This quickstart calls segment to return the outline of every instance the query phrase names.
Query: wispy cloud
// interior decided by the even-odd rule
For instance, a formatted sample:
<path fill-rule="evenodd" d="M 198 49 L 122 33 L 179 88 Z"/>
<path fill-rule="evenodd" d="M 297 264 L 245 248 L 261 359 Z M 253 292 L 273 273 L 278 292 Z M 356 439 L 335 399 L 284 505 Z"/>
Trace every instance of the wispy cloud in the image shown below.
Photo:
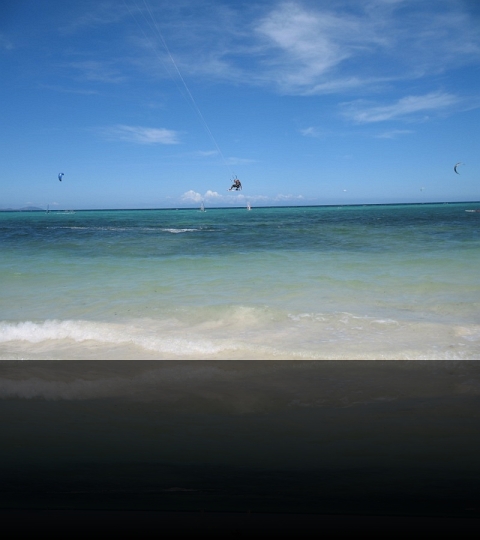
<path fill-rule="evenodd" d="M 394 80 L 415 78 L 439 72 L 480 58 L 480 35 L 474 23 L 462 9 L 462 3 L 443 0 L 438 0 L 434 9 L 414 1 L 370 0 L 352 8 L 352 3 L 339 1 L 326 9 L 322 6 L 307 7 L 300 2 L 285 2 L 274 8 L 255 26 L 255 32 L 265 46 L 263 63 L 266 75 L 285 92 L 306 93 L 331 93 L 362 87 L 370 87 Z M 403 17 L 397 16 L 401 8 Z"/>
<path fill-rule="evenodd" d="M 345 109 L 344 114 L 347 117 L 358 123 L 369 123 L 386 121 L 399 118 L 410 119 L 418 118 L 418 114 L 435 111 L 444 110 L 459 103 L 459 98 L 453 94 L 438 92 L 433 92 L 420 96 L 407 96 L 390 105 L 371 105 L 362 101 L 357 101 L 343 104 Z"/>
<path fill-rule="evenodd" d="M 321 82 L 312 84 L 298 90 L 301 95 L 308 96 L 332 94 L 339 94 L 348 93 L 354 90 L 363 90 L 367 89 L 371 92 L 378 92 L 387 87 L 394 82 L 398 82 L 399 77 L 398 74 L 394 76 L 380 76 L 376 77 L 366 76 L 341 76 L 336 75 L 337 78 L 331 78 L 325 77 Z"/>
<path fill-rule="evenodd" d="M 380 134 L 376 135 L 376 138 L 394 139 L 395 138 L 413 133 L 413 131 L 411 130 L 405 130 L 395 129 L 393 130 L 387 131 Z"/>
<path fill-rule="evenodd" d="M 313 127 L 310 127 L 302 129 L 301 128 L 300 132 L 303 136 L 317 138 L 321 135 L 317 128 Z"/>
<path fill-rule="evenodd" d="M 139 144 L 144 144 L 148 145 L 157 144 L 170 145 L 179 143 L 179 136 L 178 132 L 164 128 L 156 128 L 137 126 L 117 125 L 101 129 L 100 132 L 104 137 L 110 140 L 118 140 L 131 142 Z"/>
<path fill-rule="evenodd" d="M 370 29 L 365 27 L 364 21 L 343 12 L 338 13 L 304 8 L 301 4 L 294 2 L 286 2 L 277 7 L 259 22 L 255 29 L 258 38 L 263 41 L 270 54 L 263 62 L 268 76 L 272 78 L 285 90 L 313 85 L 336 66 L 353 55 L 356 41 L 362 42 L 365 46 L 370 42 L 375 42 L 379 40 Z"/>
<path fill-rule="evenodd" d="M 256 160 L 251 159 L 247 158 L 242 158 L 231 156 L 225 159 L 229 165 L 244 165 L 249 164 L 256 163 Z"/>
<path fill-rule="evenodd" d="M 200 157 L 210 157 L 218 155 L 218 151 L 216 150 L 212 150 L 208 151 L 198 151 L 194 154 Z"/>
<path fill-rule="evenodd" d="M 208 78 L 209 82 L 226 81 L 239 85 L 265 86 L 285 94 L 304 95 L 342 94 L 354 91 L 371 90 L 378 91 L 394 82 L 424 78 L 480 60 L 480 37 L 477 21 L 460 0 L 435 0 L 435 4 L 413 0 L 366 0 L 362 2 L 343 0 L 317 2 L 309 0 L 268 1 L 255 3 L 213 2 L 201 3 L 158 0 L 147 3 L 135 0 L 126 0 L 122 3 L 105 0 L 73 19 L 60 31 L 70 33 L 96 31 L 107 25 L 127 28 L 126 33 L 118 36 L 118 58 L 110 64 L 89 60 L 71 64 L 85 80 L 117 84 L 127 79 L 127 70 L 137 69 L 156 77 L 178 77 L 177 67 L 184 76 Z M 167 42 L 172 56 L 164 49 Z M 189 17 L 185 17 L 187 5 Z"/>
<path fill-rule="evenodd" d="M 128 6 L 121 2 L 106 0 L 92 3 L 88 5 L 88 11 L 78 16 L 73 18 L 58 28 L 58 33 L 65 35 L 70 35 L 80 31 L 84 31 L 85 29 L 101 27 L 101 26 L 115 24 L 129 16 Z"/>
<path fill-rule="evenodd" d="M 77 88 L 68 87 L 64 86 L 47 84 L 40 84 L 39 87 L 45 89 L 63 93 L 69 93 L 85 95 L 95 95 L 99 93 L 97 90 Z"/>
<path fill-rule="evenodd" d="M 283 2 L 260 3 L 247 9 L 221 3 L 209 3 L 202 12 L 191 6 L 196 15 L 187 21 L 180 21 L 181 9 L 161 7 L 162 17 L 157 19 L 181 71 L 198 76 L 208 76 L 211 81 L 221 79 L 240 84 L 273 86 L 283 93 L 306 95 L 340 93 L 361 89 L 379 89 L 395 81 L 417 79 L 480 60 L 480 36 L 475 22 L 463 7 L 463 3 L 450 0 L 436 0 L 435 7 L 428 3 L 411 0 L 385 0 L 317 2 L 291 0 Z M 164 53 L 159 36 L 145 23 L 146 42 L 151 53 L 153 39 L 162 58 Z"/>
<path fill-rule="evenodd" d="M 120 83 L 127 79 L 120 69 L 114 67 L 111 63 L 107 63 L 89 60 L 89 61 L 70 62 L 67 67 L 73 68 L 79 75 L 76 77 L 85 81 L 90 81 L 106 83 Z"/>

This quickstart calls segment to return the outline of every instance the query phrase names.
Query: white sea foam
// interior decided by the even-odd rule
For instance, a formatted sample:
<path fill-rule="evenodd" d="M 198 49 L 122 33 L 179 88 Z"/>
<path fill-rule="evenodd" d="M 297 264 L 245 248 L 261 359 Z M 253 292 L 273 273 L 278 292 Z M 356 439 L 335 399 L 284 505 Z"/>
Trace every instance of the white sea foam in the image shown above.
<path fill-rule="evenodd" d="M 127 359 L 144 358 L 217 359 L 448 359 L 475 359 L 480 357 L 479 347 L 480 333 L 478 326 L 449 327 L 441 324 L 407 322 L 358 316 L 346 312 L 330 314 L 286 314 L 266 308 L 245 306 L 230 306 L 222 309 L 206 308 L 177 313 L 176 317 L 134 319 L 118 322 L 108 322 L 81 320 L 55 320 L 0 323 L 0 359 L 15 358 Z"/>
<path fill-rule="evenodd" d="M 32 343 L 38 343 L 53 340 L 72 340 L 78 343 L 93 341 L 103 344 L 128 345 L 133 345 L 145 350 L 156 351 L 167 353 L 191 355 L 196 354 L 214 354 L 226 348 L 207 340 L 193 341 L 187 338 L 164 337 L 151 334 L 133 326 L 119 324 L 69 320 L 63 321 L 51 320 L 38 323 L 29 321 L 15 324 L 5 323 L 0 323 L 0 343 L 15 341 L 24 341 Z"/>
<path fill-rule="evenodd" d="M 177 228 L 179 229 L 173 228 L 163 228 L 162 231 L 167 232 L 174 234 L 176 234 L 188 232 L 193 232 L 198 231 L 201 229 L 193 228 Z"/>
<path fill-rule="evenodd" d="M 467 327 L 465 326 L 458 326 L 455 330 L 456 335 L 461 337 L 466 340 L 472 342 L 480 341 L 480 325 L 472 325 Z"/>

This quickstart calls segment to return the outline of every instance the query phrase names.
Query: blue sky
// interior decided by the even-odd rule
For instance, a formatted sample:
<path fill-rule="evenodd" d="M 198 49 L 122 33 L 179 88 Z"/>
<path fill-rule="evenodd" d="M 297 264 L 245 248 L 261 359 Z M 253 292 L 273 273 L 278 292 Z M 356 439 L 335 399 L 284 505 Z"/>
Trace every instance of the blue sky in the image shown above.
<path fill-rule="evenodd" d="M 0 208 L 34 206 L 57 208 L 157 208 L 211 206 L 333 204 L 463 201 L 480 201 L 480 3 L 470 0 L 358 0 L 252 1 L 204 0 L 93 0 L 6 0 L 0 8 L 1 131 Z M 244 191 L 228 192 L 233 175 L 239 175 Z M 65 173 L 62 183 L 57 178 L 59 171 Z M 452 167 L 462 161 L 457 175 Z"/>

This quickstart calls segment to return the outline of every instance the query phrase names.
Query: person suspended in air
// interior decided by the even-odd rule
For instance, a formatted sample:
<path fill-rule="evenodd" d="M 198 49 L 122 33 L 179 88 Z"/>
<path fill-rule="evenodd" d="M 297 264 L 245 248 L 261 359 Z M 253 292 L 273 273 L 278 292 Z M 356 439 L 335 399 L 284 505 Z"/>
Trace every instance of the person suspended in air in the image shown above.
<path fill-rule="evenodd" d="M 242 185 L 239 179 L 238 178 L 234 178 L 232 186 L 228 189 L 230 190 L 228 191 L 235 190 L 237 191 L 242 189 Z"/>

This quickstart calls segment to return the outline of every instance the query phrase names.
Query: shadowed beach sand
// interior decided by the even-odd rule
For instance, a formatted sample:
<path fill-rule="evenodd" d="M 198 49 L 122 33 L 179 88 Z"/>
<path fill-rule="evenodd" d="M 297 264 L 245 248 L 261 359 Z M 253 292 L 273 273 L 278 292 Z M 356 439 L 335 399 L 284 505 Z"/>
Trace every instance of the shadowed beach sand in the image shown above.
<path fill-rule="evenodd" d="M 480 515 L 480 429 L 480 367 L 478 362 L 380 362 L 203 362 L 16 362 L 0 362 L 0 401 L 2 424 L 0 510 L 5 519 L 24 513 L 33 524 L 69 519 L 105 523 L 115 518 L 119 528 L 140 520 L 146 525 L 160 518 L 169 527 L 244 528 L 301 527 L 372 527 L 374 522 L 384 527 L 420 527 L 477 526 Z"/>

